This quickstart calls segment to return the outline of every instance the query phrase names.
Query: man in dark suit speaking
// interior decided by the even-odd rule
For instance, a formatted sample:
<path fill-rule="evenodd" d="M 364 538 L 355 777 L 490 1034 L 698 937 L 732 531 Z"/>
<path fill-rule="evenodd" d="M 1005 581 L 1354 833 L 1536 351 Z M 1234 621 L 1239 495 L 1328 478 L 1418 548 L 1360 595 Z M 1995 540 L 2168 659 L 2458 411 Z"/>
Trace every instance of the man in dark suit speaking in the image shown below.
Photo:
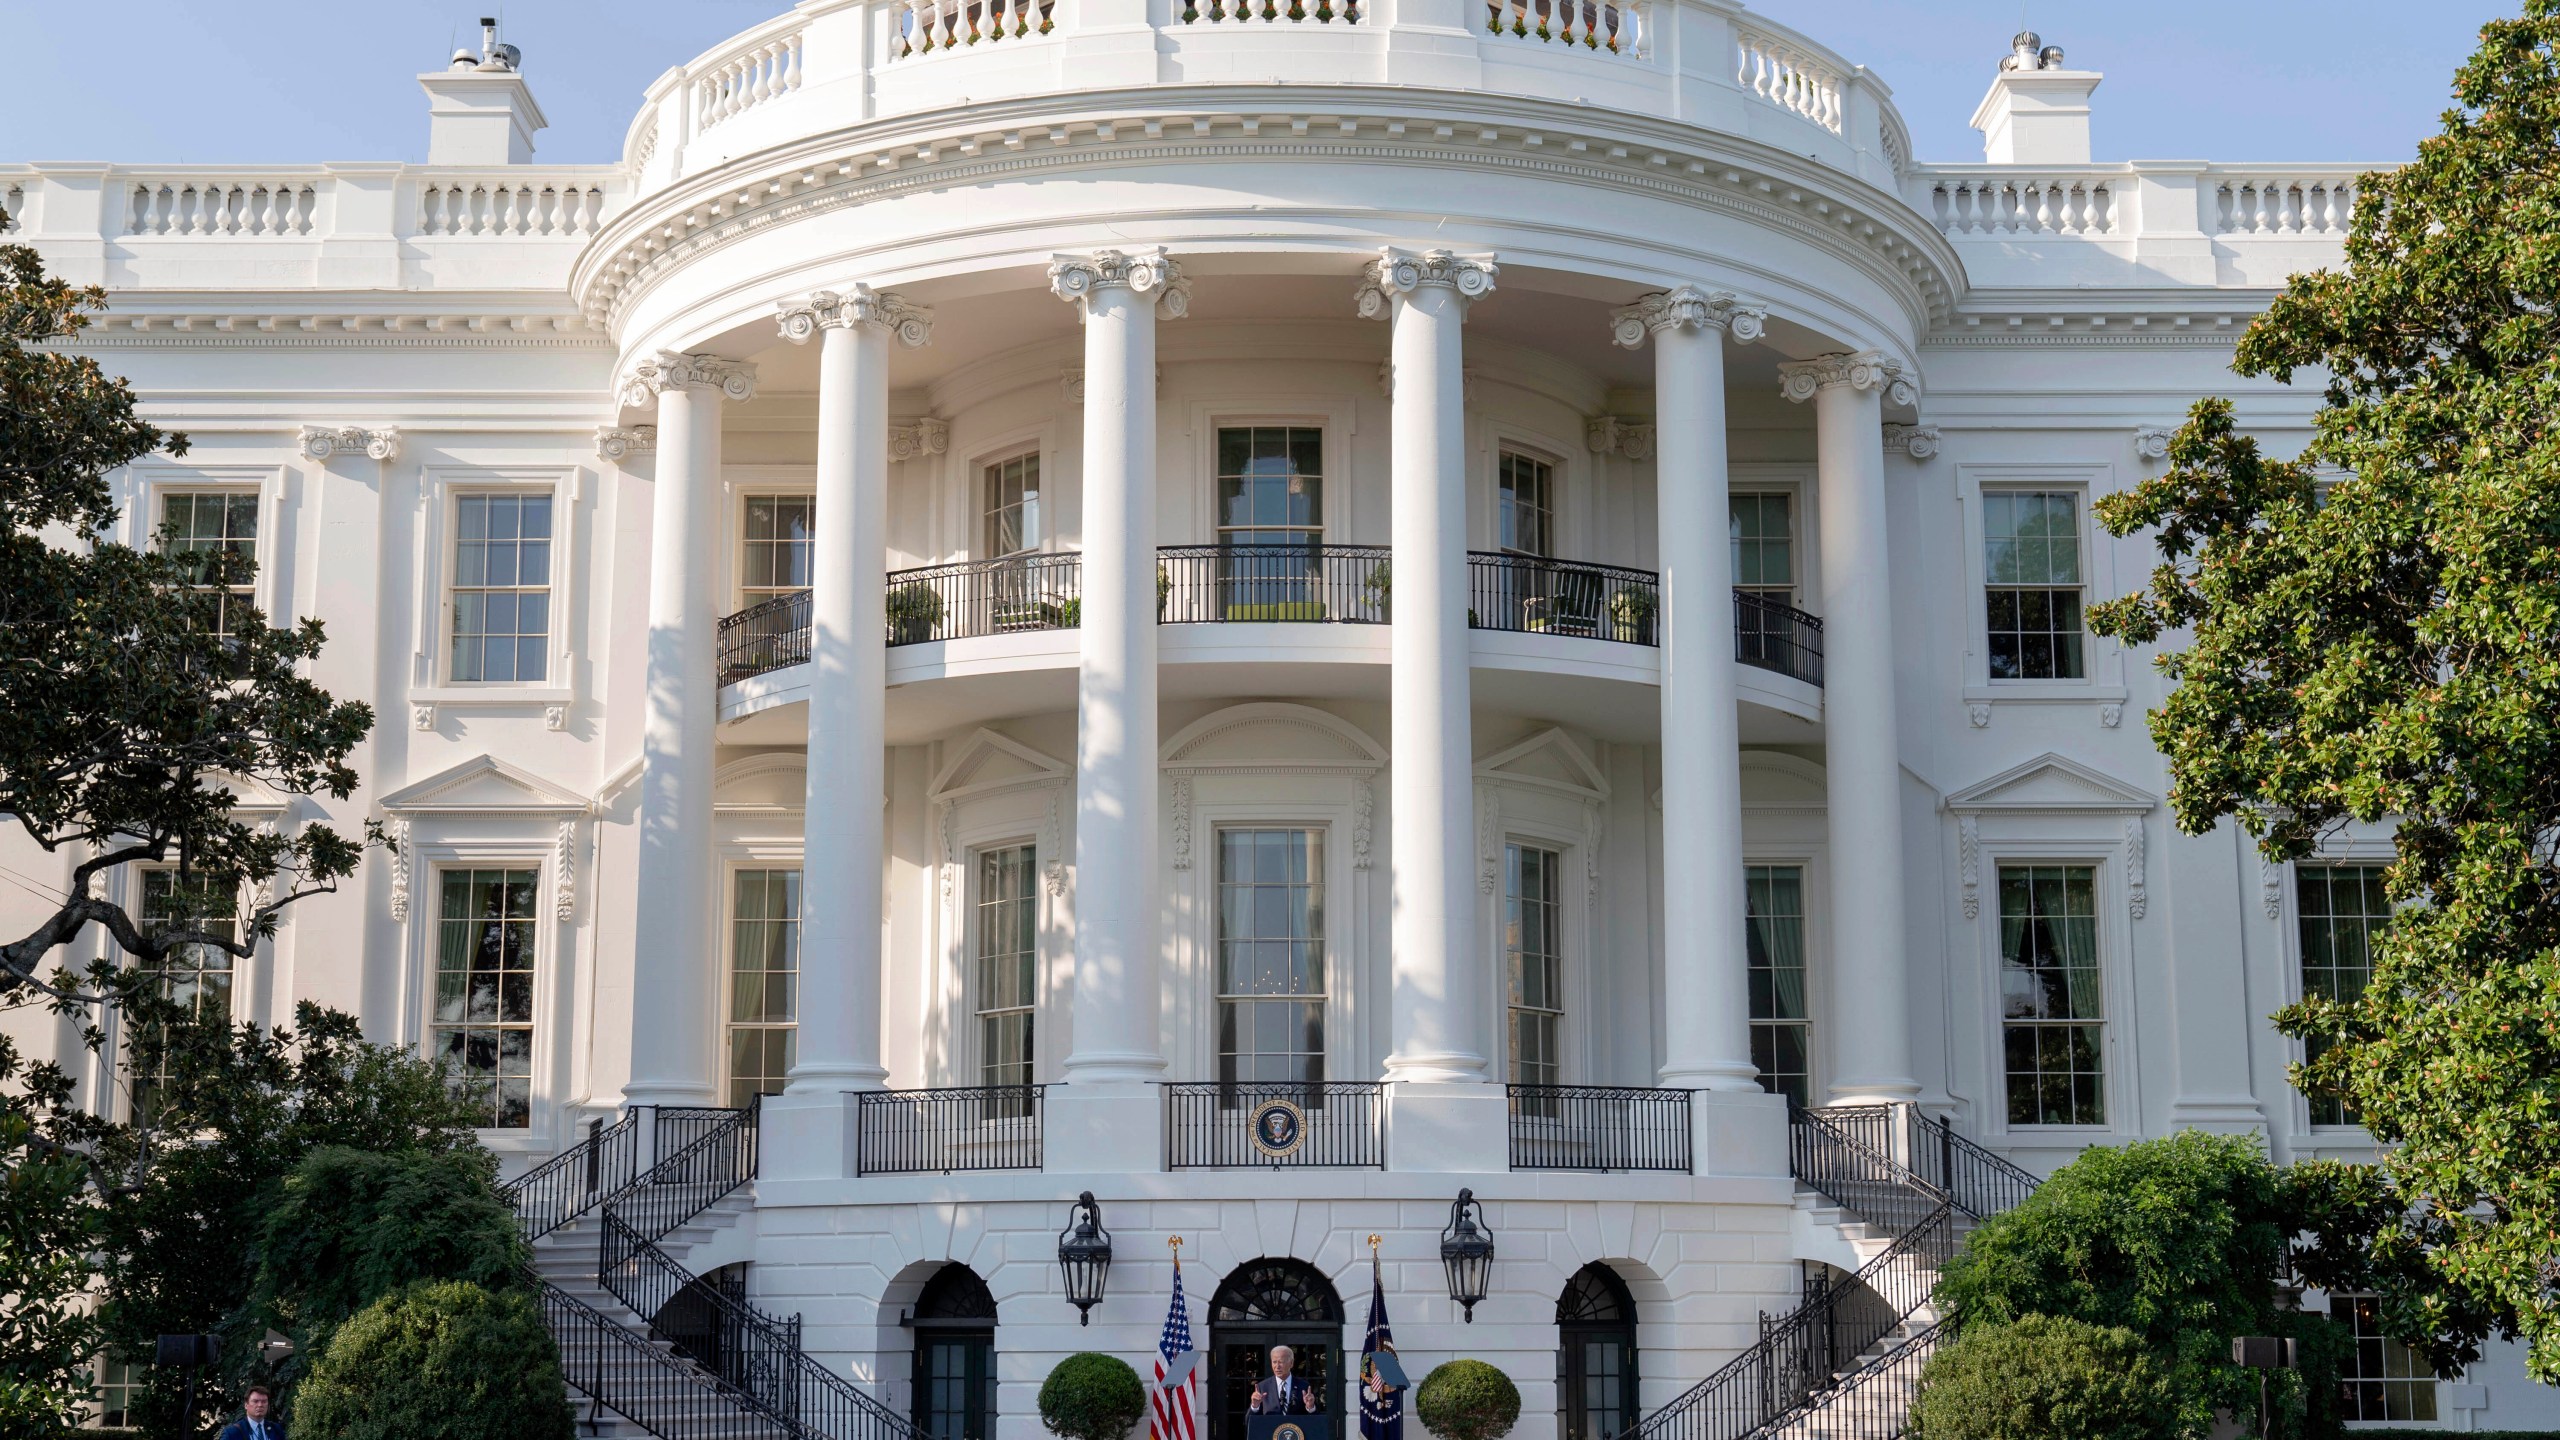
<path fill-rule="evenodd" d="M 1273 1346 L 1270 1352 L 1271 1376 L 1257 1383 L 1249 1407 L 1251 1414 L 1322 1414 L 1322 1401 L 1316 1387 L 1294 1375 L 1294 1352 L 1289 1346 Z"/>

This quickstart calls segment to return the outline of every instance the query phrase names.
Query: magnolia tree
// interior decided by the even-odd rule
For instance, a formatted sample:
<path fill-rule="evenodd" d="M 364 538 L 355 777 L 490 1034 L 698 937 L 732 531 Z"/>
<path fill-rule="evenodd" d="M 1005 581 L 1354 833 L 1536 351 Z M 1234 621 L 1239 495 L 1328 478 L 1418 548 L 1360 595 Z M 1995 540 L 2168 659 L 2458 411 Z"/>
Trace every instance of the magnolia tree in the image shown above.
<path fill-rule="evenodd" d="M 2521 1334 L 2537 1378 L 2560 1383 L 2560 709 L 2560 54 L 2560 0 L 2529 0 L 2521 18 L 2491 23 L 2455 83 L 2457 106 L 2408 167 L 2361 181 L 2343 269 L 2298 276 L 2240 341 L 2237 372 L 2325 386 L 2314 440 L 2297 461 L 2272 461 L 2236 430 L 2228 402 L 2205 401 L 2171 443 L 2167 474 L 2100 503 L 2099 518 L 2118 536 L 2156 527 L 2161 562 L 2144 592 L 2092 609 L 2091 628 L 2142 645 L 2184 630 L 2158 662 L 2177 686 L 2149 723 L 2171 766 L 2177 823 L 2195 833 L 2234 818 L 2275 862 L 2310 856 L 2346 821 L 2392 824 L 2398 852 L 2385 881 L 2398 912 L 2376 939 L 2370 982 L 2357 994 L 2307 999 L 2277 1017 L 2313 1056 L 2295 1077 L 2306 1091 L 2340 1097 L 2387 1151 L 2367 1195 L 2343 1197 L 2315 1278 L 2379 1290 L 2387 1324 L 2446 1367 L 2468 1358 L 2488 1333 Z"/>

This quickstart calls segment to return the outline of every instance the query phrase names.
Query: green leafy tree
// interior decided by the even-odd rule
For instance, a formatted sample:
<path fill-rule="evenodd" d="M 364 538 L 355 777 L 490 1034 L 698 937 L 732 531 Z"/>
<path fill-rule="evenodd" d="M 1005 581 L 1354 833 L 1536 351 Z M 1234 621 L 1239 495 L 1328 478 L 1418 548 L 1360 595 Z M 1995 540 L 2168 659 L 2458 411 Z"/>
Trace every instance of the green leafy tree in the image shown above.
<path fill-rule="evenodd" d="M 555 1343 L 533 1301 L 521 1291 L 496 1293 L 457 1280 L 410 1286 L 374 1302 L 336 1330 L 292 1400 L 293 1435 L 311 1440 L 571 1440 L 576 1431 Z"/>
<path fill-rule="evenodd" d="M 2129 1330 L 2033 1314 L 2010 1323 L 1971 1325 L 1926 1362 L 1910 1412 L 1915 1440 L 2157 1440 L 2176 1431 L 2179 1410 L 2170 1385 L 2151 1351 Z"/>
<path fill-rule="evenodd" d="M 60 1142 L 71 1086 L 57 1066 L 27 1067 L 6 1037 L 0 1035 L 0 1297 L 0 1436 L 68 1429 L 77 1411 L 92 1398 L 91 1367 L 100 1334 L 88 1298 L 97 1207 L 86 1155 Z"/>
<path fill-rule="evenodd" d="M 1509 1377 L 1497 1367 L 1479 1360 L 1461 1359 L 1445 1362 L 1428 1373 L 1415 1392 L 1416 1412 L 1430 1433 L 1451 1440 L 1499 1440 L 1511 1430 L 1518 1418 L 1521 1402 L 1519 1392 Z"/>
<path fill-rule="evenodd" d="M 1135 1371 L 1118 1357 L 1083 1351 L 1060 1360 L 1044 1381 L 1037 1402 L 1044 1427 L 1067 1440 L 1124 1440 L 1147 1407 L 1143 1389 Z"/>
<path fill-rule="evenodd" d="M 2088 1150 L 2058 1171 L 2017 1208 L 1983 1223 L 1944 1270 L 1937 1299 L 1952 1311 L 1960 1333 L 2046 1316 L 2127 1330 L 2154 1357 L 2176 1398 L 2179 1434 L 2205 1436 L 2217 1411 L 2255 1415 L 2259 1394 L 2257 1375 L 2230 1363 L 2230 1339 L 2242 1335 L 2290 1335 L 2297 1340 L 2300 1368 L 2283 1376 L 2273 1397 L 2276 1434 L 2325 1433 L 2334 1427 L 2335 1377 L 2342 1346 L 2334 1322 L 2283 1307 L 2277 1284 L 2288 1238 L 2304 1225 L 2305 1203 L 2298 1191 L 2327 1173 L 2279 1171 L 2251 1138 L 2185 1131 L 2166 1139 Z"/>
<path fill-rule="evenodd" d="M 2241 339 L 2235 370 L 2324 386 L 2314 439 L 2297 461 L 2272 461 L 2236 429 L 2226 401 L 2204 401 L 2171 443 L 2169 472 L 2097 507 L 2112 534 L 2155 528 L 2162 560 L 2144 592 L 2092 609 L 2092 629 L 2140 645 L 2188 632 L 2158 663 L 2178 683 L 2150 727 L 2171 765 L 2175 817 L 2191 833 L 2234 818 L 2274 861 L 2304 857 L 2344 821 L 2396 823 L 2397 857 L 2385 880 L 2400 913 L 2375 939 L 2371 981 L 2353 998 L 2312 998 L 2279 1014 L 2282 1029 L 2315 1044 L 2297 1084 L 2344 1100 L 2386 1150 L 2397 1220 L 2372 1231 L 2368 1253 L 2387 1326 L 2447 1367 L 2474 1356 L 2485 1333 L 2522 1334 L 2535 1377 L 2560 1383 L 2560 881 L 2560 367 L 2560 0 L 2528 0 L 2520 17 L 2491 23 L 2454 83 L 2457 104 L 2408 167 L 2362 180 L 2342 269 L 2297 276 Z"/>

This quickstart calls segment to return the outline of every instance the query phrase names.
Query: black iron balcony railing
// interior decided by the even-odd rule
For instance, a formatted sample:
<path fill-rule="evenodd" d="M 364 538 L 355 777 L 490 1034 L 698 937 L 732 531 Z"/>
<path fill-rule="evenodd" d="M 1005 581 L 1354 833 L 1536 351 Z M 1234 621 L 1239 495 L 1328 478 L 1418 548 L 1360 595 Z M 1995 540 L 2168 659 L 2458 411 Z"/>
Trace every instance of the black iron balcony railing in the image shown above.
<path fill-rule="evenodd" d="M 1381 546 L 1305 544 L 1170 545 L 1158 549 L 1158 618 L 1160 623 L 1387 623 L 1390 618 L 1389 549 Z"/>
<path fill-rule="evenodd" d="M 1472 629 L 1555 634 L 1650 646 L 1657 645 L 1658 577 L 1652 572 L 1613 566 L 1564 561 L 1523 554 L 1479 551 L 1468 555 L 1468 601 Z"/>
<path fill-rule="evenodd" d="M 1044 1085 L 1030 1084 L 863 1092 L 858 1097 L 857 1173 L 865 1175 L 1043 1168 Z"/>
<path fill-rule="evenodd" d="M 1384 1083 L 1364 1082 L 1189 1082 L 1165 1084 L 1167 1168 L 1385 1168 L 1383 1127 Z M 1267 1112 L 1292 1106 L 1297 1114 L 1282 1123 Z"/>
<path fill-rule="evenodd" d="M 719 683 L 724 686 L 769 671 L 805 663 L 809 660 L 812 629 L 809 591 L 799 591 L 771 598 L 721 620 L 718 633 L 717 660 Z"/>
<path fill-rule="evenodd" d="M 1692 1170 L 1691 1095 L 1686 1089 L 1511 1084 L 1506 1087 L 1509 1101 L 1509 1167 L 1518 1170 L 1657 1171 L 1686 1173 Z"/>
<path fill-rule="evenodd" d="M 1784 675 L 1820 687 L 1823 683 L 1823 620 L 1769 595 L 1737 588 L 1734 593 L 1736 617 L 1736 659 L 1741 663 Z"/>
<path fill-rule="evenodd" d="M 1081 555 L 1071 552 L 1026 554 L 893 571 L 887 577 L 886 614 L 890 646 L 1022 632 L 1077 628 L 1080 620 Z"/>

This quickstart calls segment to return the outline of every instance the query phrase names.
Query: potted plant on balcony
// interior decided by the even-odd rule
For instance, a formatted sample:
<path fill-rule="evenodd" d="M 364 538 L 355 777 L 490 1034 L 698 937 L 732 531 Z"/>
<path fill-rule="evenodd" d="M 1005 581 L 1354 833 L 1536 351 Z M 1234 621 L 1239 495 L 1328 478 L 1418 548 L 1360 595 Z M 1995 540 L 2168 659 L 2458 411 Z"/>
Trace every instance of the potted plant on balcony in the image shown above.
<path fill-rule="evenodd" d="M 1160 562 L 1156 569 L 1156 606 L 1158 623 L 1163 623 L 1166 617 L 1167 606 L 1172 584 L 1168 571 Z"/>
<path fill-rule="evenodd" d="M 1390 606 L 1391 596 L 1391 561 L 1381 561 L 1371 569 L 1365 579 L 1364 590 L 1370 610 L 1381 620 L 1391 618 Z"/>
<path fill-rule="evenodd" d="M 942 617 L 942 600 L 938 593 L 922 582 L 912 582 L 892 589 L 886 598 L 886 613 L 890 625 L 890 644 L 909 644 L 931 639 Z"/>
<path fill-rule="evenodd" d="M 1608 610 L 1614 638 L 1620 641 L 1634 643 L 1651 643 L 1654 618 L 1658 601 L 1652 591 L 1631 587 L 1618 589 L 1609 599 Z"/>

